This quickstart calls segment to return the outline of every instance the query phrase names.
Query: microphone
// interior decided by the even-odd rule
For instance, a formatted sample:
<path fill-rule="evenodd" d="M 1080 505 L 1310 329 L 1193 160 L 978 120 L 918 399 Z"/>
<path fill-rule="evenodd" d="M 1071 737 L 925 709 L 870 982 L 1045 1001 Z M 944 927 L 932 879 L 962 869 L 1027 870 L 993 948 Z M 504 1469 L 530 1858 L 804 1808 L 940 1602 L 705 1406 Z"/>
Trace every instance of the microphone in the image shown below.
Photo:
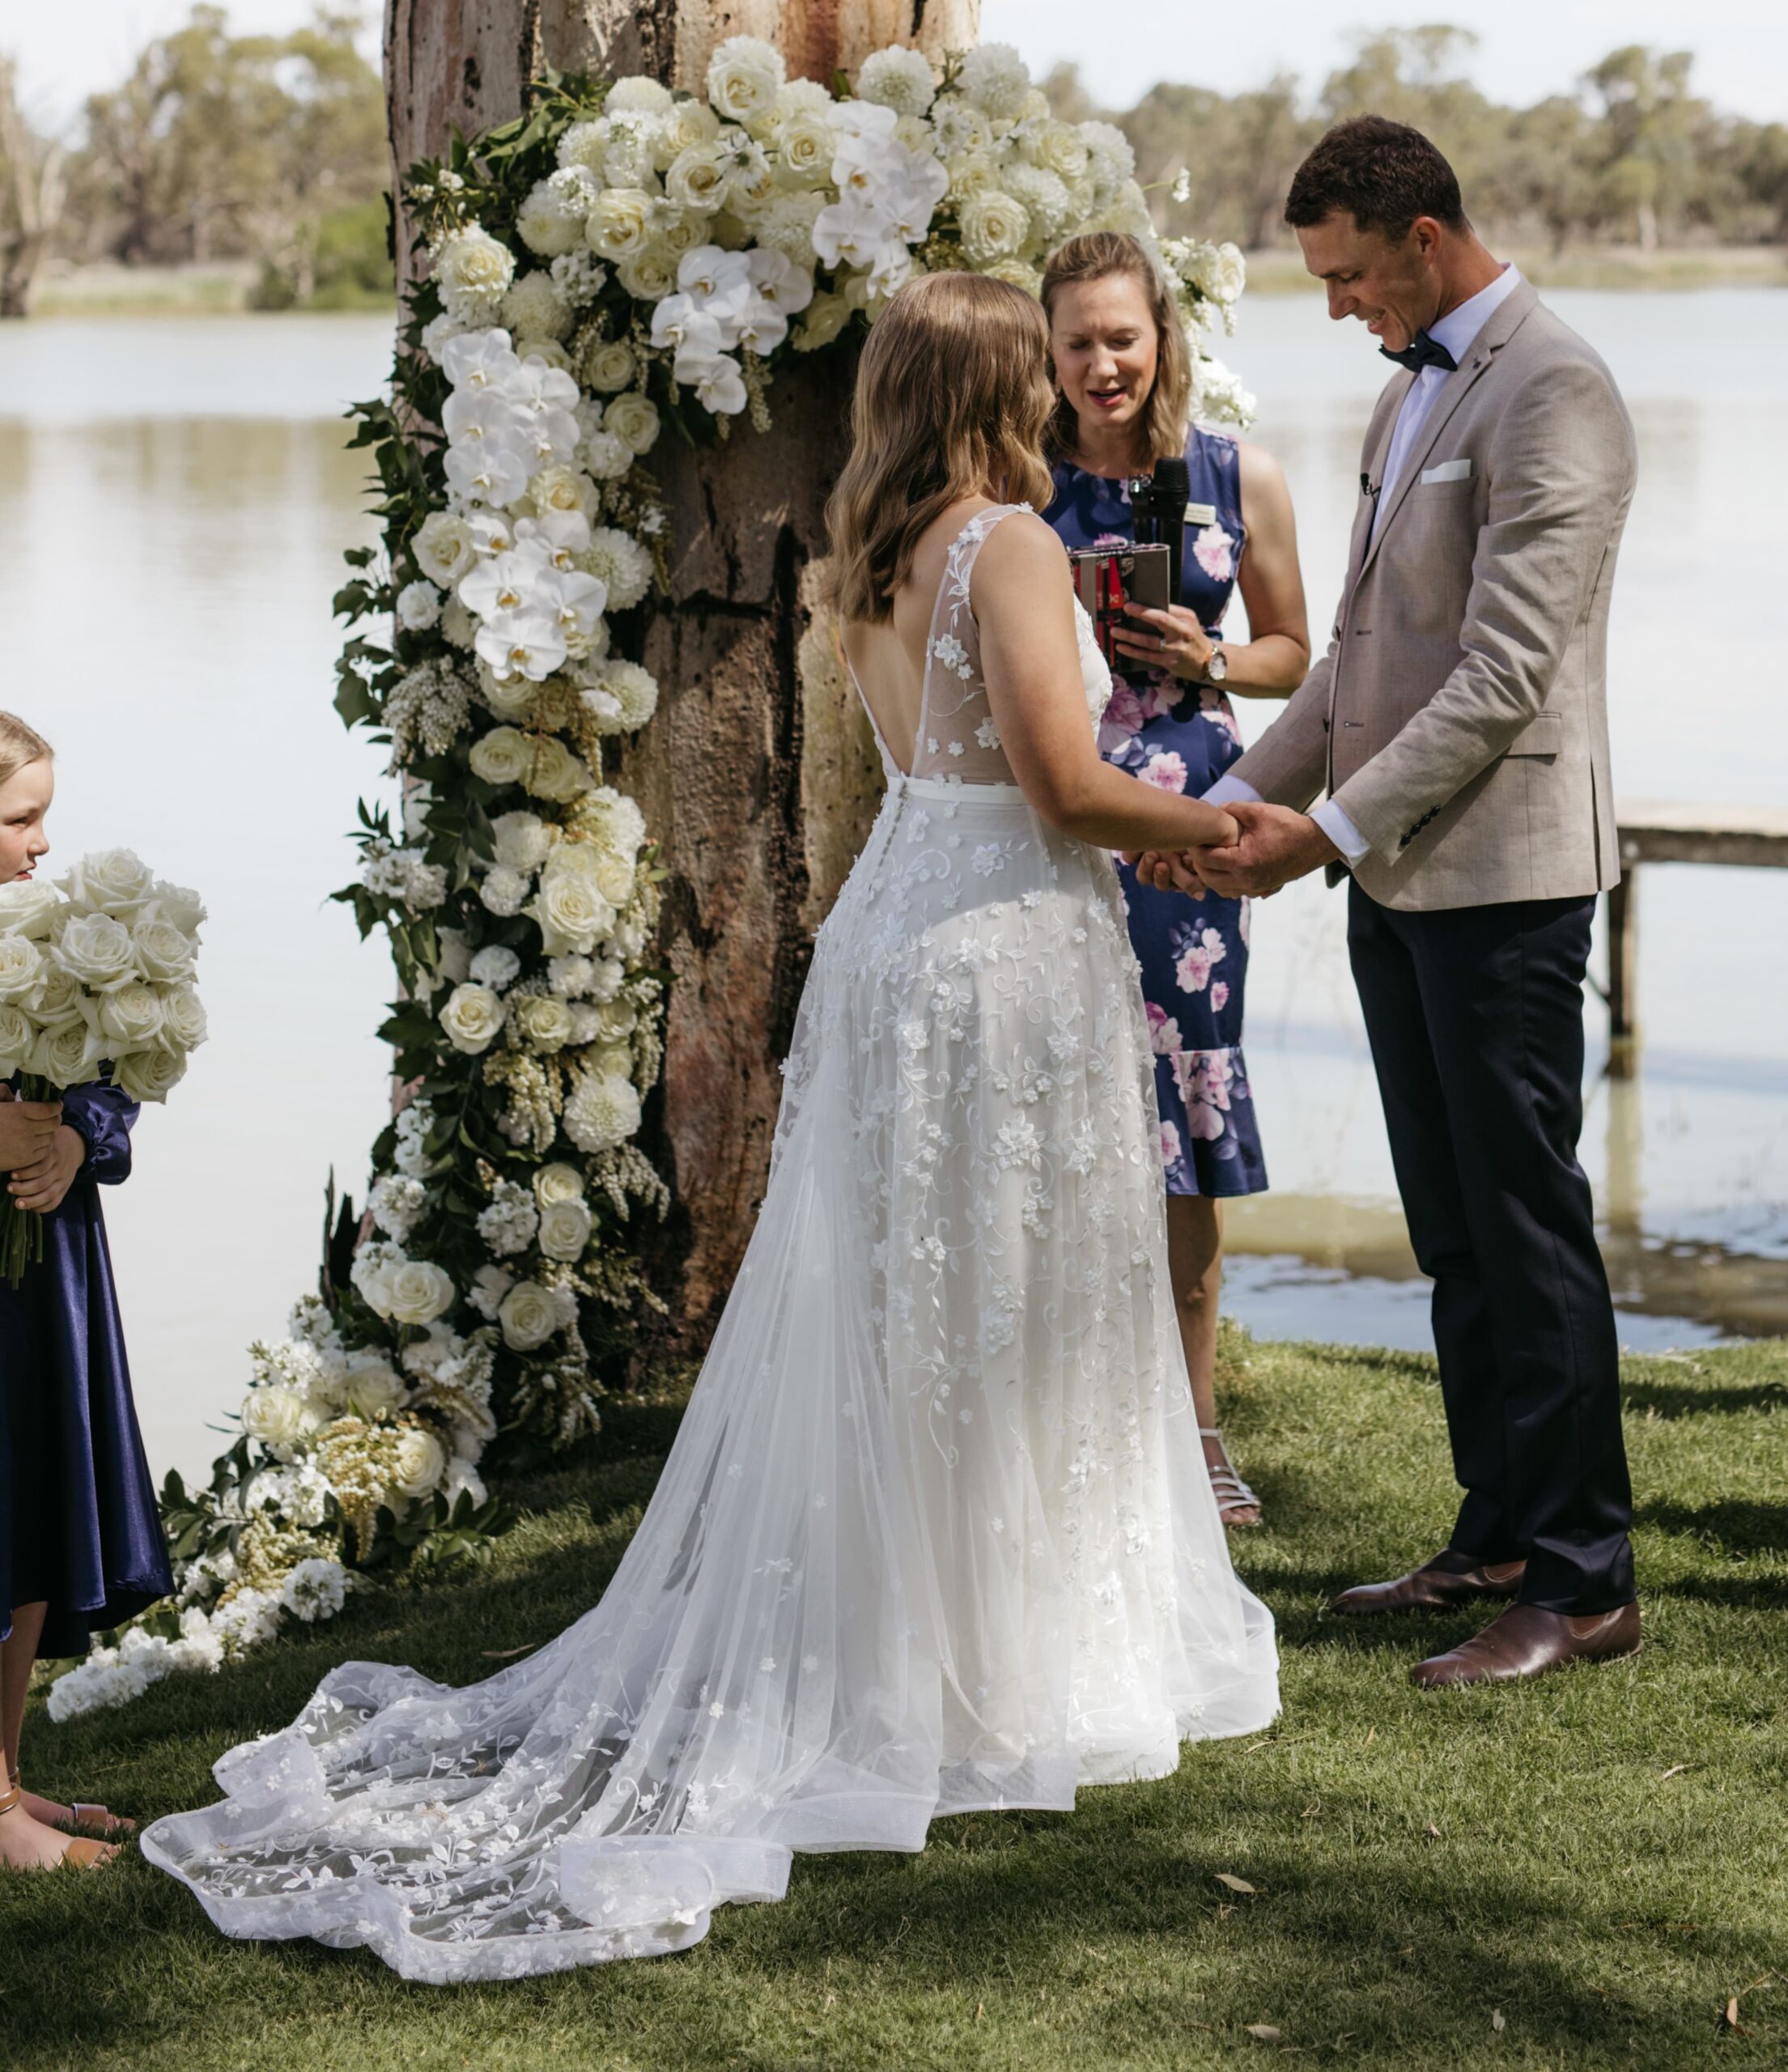
<path fill-rule="evenodd" d="M 1190 468 L 1183 456 L 1167 456 L 1157 461 L 1152 476 L 1134 475 L 1128 481 L 1137 544 L 1163 544 L 1168 548 L 1171 601 L 1179 603 L 1182 592 L 1183 544 L 1186 508 L 1190 493 Z"/>

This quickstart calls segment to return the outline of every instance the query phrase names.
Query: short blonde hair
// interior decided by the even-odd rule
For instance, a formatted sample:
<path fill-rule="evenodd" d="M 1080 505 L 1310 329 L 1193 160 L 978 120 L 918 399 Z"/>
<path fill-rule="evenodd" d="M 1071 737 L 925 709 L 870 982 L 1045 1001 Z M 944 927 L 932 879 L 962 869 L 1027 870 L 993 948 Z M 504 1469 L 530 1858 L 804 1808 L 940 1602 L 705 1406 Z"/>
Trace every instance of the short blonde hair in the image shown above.
<path fill-rule="evenodd" d="M 1187 436 L 1192 381 L 1191 351 L 1179 313 L 1162 270 L 1136 237 L 1113 231 L 1098 231 L 1070 238 L 1050 255 L 1045 264 L 1041 291 L 1043 308 L 1052 319 L 1055 299 L 1064 287 L 1117 275 L 1132 277 L 1143 287 L 1157 333 L 1157 363 L 1154 383 L 1146 402 L 1141 427 L 1151 461 L 1183 453 Z M 1049 432 L 1051 451 L 1065 456 L 1078 450 L 1078 426 L 1072 405 L 1062 395 L 1053 415 Z"/>
<path fill-rule="evenodd" d="M 53 752 L 48 742 L 26 723 L 10 712 L 0 710 L 0 783 L 9 782 L 19 771 L 36 761 L 52 759 Z"/>
<path fill-rule="evenodd" d="M 827 506 L 830 599 L 845 621 L 886 622 L 894 593 L 908 576 L 919 538 L 949 504 L 989 490 L 1006 500 L 1045 507 L 1055 492 L 1042 441 L 1054 402 L 1043 312 L 1032 295 L 992 277 L 954 270 L 922 277 L 898 291 L 873 328 L 864 350 L 852 409 L 852 449 Z"/>

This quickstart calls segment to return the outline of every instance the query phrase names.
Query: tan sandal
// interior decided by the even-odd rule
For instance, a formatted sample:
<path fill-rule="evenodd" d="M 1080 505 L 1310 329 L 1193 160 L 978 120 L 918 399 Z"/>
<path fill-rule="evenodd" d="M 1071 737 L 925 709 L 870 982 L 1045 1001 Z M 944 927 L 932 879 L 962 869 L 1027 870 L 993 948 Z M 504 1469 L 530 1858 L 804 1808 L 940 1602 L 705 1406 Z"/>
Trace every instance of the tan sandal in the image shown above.
<path fill-rule="evenodd" d="M 1232 1517 L 1233 1513 L 1251 1507 L 1259 1514 L 1263 1509 L 1259 1498 L 1240 1476 L 1230 1462 L 1220 1428 L 1199 1428 L 1200 1438 L 1216 1438 L 1222 1455 L 1217 1462 L 1207 1461 L 1207 1469 L 1221 1522 L 1229 1529 L 1245 1530 L 1258 1528 L 1264 1521 L 1260 1515 L 1247 1520 Z"/>
<path fill-rule="evenodd" d="M 40 1865 L 36 1868 L 69 1868 L 89 1870 L 110 1863 L 117 1854 L 117 1846 L 96 1838 L 82 1837 L 68 1840 L 55 1866 Z M 0 1796 L 0 1818 L 21 1808 L 23 1792 L 15 1781 Z"/>
<path fill-rule="evenodd" d="M 69 1822 L 45 1823 L 77 1834 L 96 1831 L 102 1840 L 114 1841 L 135 1832 L 136 1822 L 125 1816 L 113 1815 L 105 1806 L 92 1802 L 76 1801 L 70 1804 Z M 22 1791 L 20 1772 L 15 1768 L 8 1773 L 10 1787 Z"/>

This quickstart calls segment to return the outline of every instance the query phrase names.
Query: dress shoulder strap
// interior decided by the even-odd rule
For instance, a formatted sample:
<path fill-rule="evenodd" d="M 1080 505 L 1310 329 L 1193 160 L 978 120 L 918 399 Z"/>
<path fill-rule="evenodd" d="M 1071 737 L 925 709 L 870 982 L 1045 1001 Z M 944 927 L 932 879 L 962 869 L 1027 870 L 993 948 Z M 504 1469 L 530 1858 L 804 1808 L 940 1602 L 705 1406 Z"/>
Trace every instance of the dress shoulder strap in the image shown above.
<path fill-rule="evenodd" d="M 959 779 L 966 782 L 1009 783 L 1012 776 L 988 709 L 982 673 L 979 631 L 970 601 L 974 564 L 987 537 L 1000 521 L 1029 503 L 993 505 L 974 515 L 960 530 L 947 552 L 928 638 L 919 725 L 914 758 L 913 775 Z"/>

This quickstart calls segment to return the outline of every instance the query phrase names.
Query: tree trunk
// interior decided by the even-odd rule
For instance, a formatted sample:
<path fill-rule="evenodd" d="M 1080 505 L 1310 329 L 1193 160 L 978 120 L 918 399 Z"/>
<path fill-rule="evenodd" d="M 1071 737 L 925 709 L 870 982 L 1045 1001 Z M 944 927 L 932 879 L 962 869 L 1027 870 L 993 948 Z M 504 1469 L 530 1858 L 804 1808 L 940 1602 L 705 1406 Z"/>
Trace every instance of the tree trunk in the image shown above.
<path fill-rule="evenodd" d="M 614 773 L 639 800 L 669 868 L 661 949 L 674 974 L 657 1142 L 677 1198 L 674 1225 L 654 1268 L 678 1350 L 703 1345 L 740 1261 L 765 1179 L 784 1055 L 815 931 L 830 909 L 879 800 L 881 780 L 869 734 L 839 665 L 830 627 L 815 607 L 812 564 L 823 550 L 823 506 L 843 456 L 851 355 L 836 350 L 796 362 L 771 391 L 774 429 L 766 439 L 739 418 L 725 444 L 697 454 L 668 439 L 653 453 L 673 520 L 671 597 L 654 616 L 643 658 L 664 690 L 658 715 Z M 454 127 L 469 134 L 517 113 L 525 81 L 541 62 L 614 74 L 641 71 L 699 91 L 712 49 L 728 35 L 756 34 L 782 49 L 792 74 L 826 80 L 887 43 L 915 43 L 936 60 L 977 40 L 976 0 L 388 0 L 384 56 L 394 165 L 443 153 Z M 400 219 L 399 277 L 407 274 L 409 231 Z"/>
<path fill-rule="evenodd" d="M 40 146 L 23 118 L 16 99 L 16 70 L 10 61 L 0 60 L 0 157 L 11 187 L 13 227 L 0 241 L 0 319 L 21 319 L 28 315 L 36 277 L 60 223 L 66 191 L 64 148 L 57 143 Z"/>

